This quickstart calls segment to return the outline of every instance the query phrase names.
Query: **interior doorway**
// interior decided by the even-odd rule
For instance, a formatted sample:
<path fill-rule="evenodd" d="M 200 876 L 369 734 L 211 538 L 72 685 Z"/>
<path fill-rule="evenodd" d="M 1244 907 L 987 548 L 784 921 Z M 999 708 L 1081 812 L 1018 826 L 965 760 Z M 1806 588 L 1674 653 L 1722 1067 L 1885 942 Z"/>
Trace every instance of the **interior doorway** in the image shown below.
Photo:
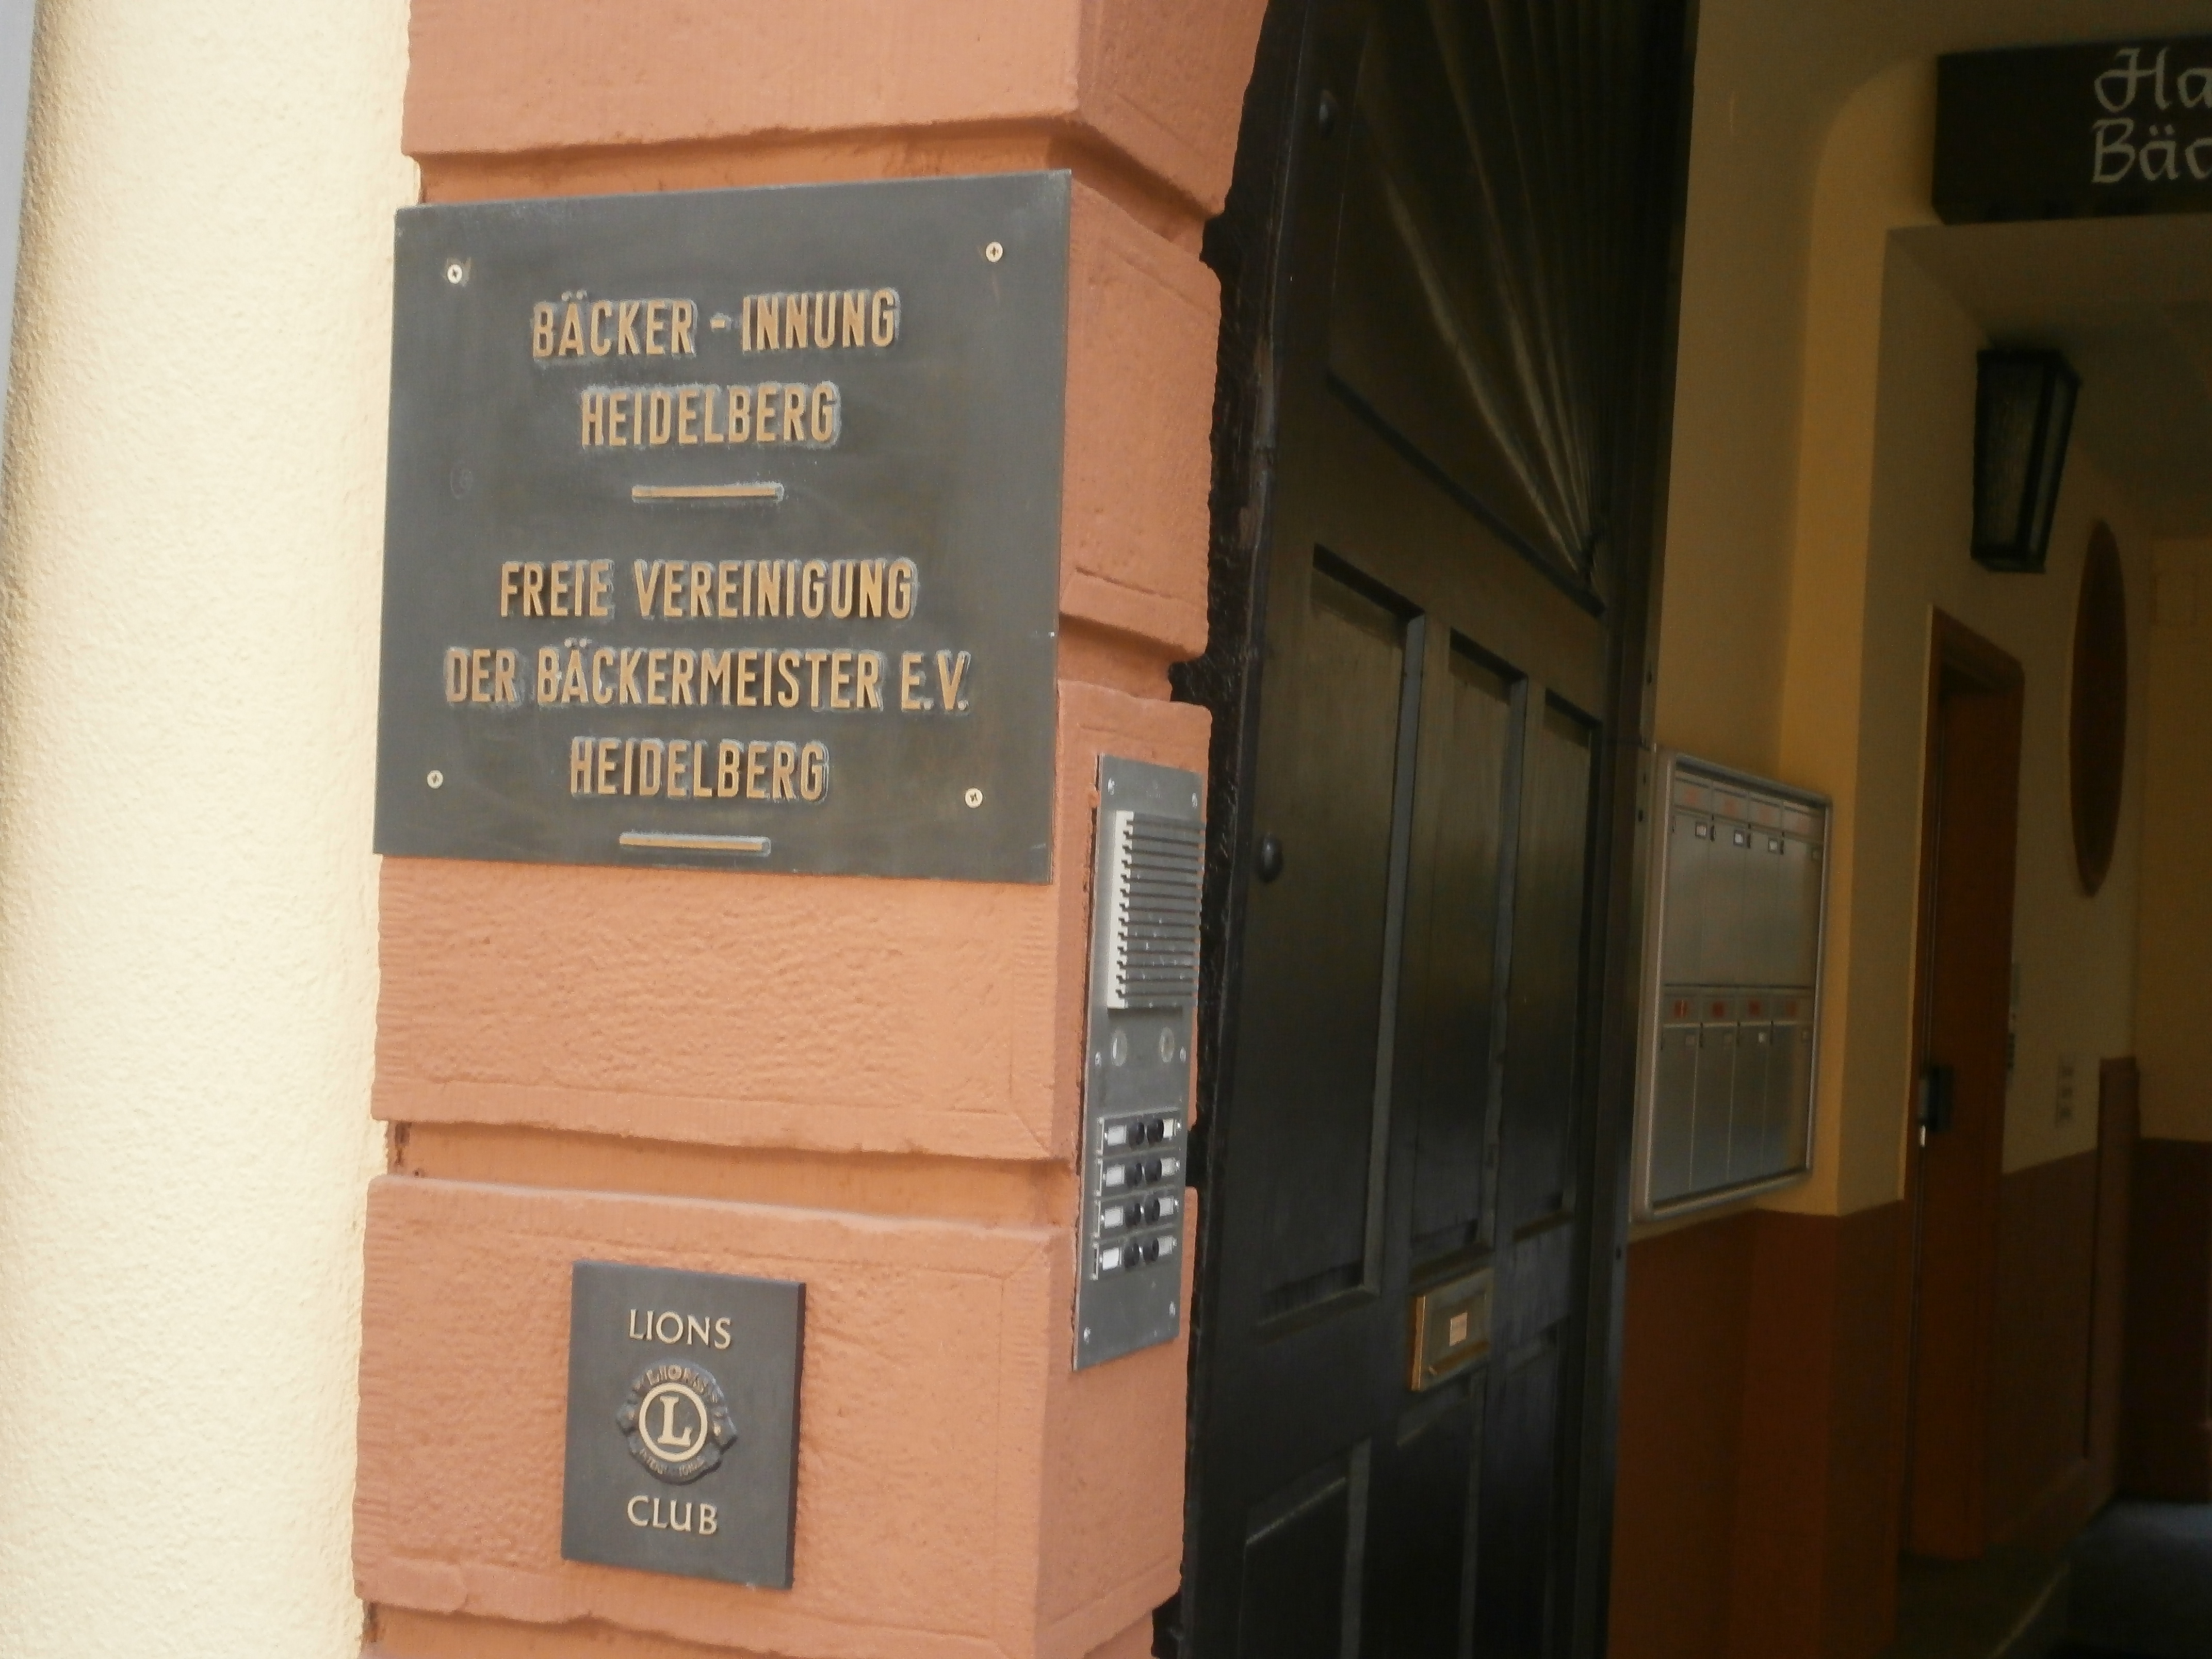
<path fill-rule="evenodd" d="M 1950 1559 L 1977 1559 L 1988 1541 L 1989 1389 L 1995 1316 L 2012 982 L 2012 943 L 2024 678 L 2020 663 L 1996 646 L 1939 611 L 1932 635 L 1923 782 L 1918 952 L 1914 1018 L 1917 1097 L 1907 1166 L 1912 1242 L 1903 1535 L 1907 1553 Z"/>
<path fill-rule="evenodd" d="M 1678 0 L 1435 7 L 1417 0 L 1275 0 L 1263 33 L 1229 207 L 1206 250 L 1224 285 L 1212 645 L 1178 689 L 1215 709 L 1201 1101 L 1192 1157 L 1201 1189 L 1184 1590 L 1161 1616 L 1158 1651 L 1212 1659 L 1596 1656 L 1601 1653 L 1636 980 L 1633 860 L 1647 742 L 1648 642 L 1674 349 L 1670 244 L 1683 203 L 1690 11 Z"/>

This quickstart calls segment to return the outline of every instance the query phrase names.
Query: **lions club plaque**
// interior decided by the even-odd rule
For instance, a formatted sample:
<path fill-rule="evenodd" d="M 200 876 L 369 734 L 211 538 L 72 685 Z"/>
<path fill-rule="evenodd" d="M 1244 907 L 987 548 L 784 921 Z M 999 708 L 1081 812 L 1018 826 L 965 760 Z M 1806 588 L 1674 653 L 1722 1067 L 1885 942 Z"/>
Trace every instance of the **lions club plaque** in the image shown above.
<path fill-rule="evenodd" d="M 804 1285 L 797 1283 L 583 1261 L 574 1264 L 562 1553 L 566 1559 L 776 1589 L 791 1587 Z"/>

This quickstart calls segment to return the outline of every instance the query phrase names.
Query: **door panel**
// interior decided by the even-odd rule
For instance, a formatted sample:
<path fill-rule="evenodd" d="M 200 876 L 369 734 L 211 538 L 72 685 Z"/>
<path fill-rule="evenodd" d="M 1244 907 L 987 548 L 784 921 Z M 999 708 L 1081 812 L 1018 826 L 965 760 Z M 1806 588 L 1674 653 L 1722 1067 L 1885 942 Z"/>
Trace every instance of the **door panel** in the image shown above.
<path fill-rule="evenodd" d="M 1265 239 L 1224 277 L 1231 339 L 1249 307 L 1265 311 L 1253 377 L 1217 428 L 1252 484 L 1229 531 L 1243 562 L 1216 567 L 1214 644 L 1179 680 L 1217 711 L 1208 938 L 1224 997 L 1202 1045 L 1203 1220 L 1194 1326 L 1190 1512 L 1185 1586 L 1165 1649 L 1197 1656 L 1539 1656 L 1601 1646 L 1586 1590 L 1609 1540 L 1583 1486 L 1585 1393 L 1612 1316 L 1590 1302 L 1625 1223 L 1618 1175 L 1597 1174 L 1601 1022 L 1595 998 L 1632 935 L 1612 857 L 1638 843 L 1619 794 L 1639 739 L 1645 494 L 1662 471 L 1653 437 L 1669 219 L 1678 204 L 1682 0 L 1277 0 L 1269 15 L 1225 228 L 1261 215 Z M 1279 150 L 1254 149 L 1254 111 L 1276 108 Z M 1415 1307 L 1435 1311 L 1429 1347 L 1413 1352 Z"/>
<path fill-rule="evenodd" d="M 1287 653 L 1290 688 L 1300 702 L 1300 735 L 1281 809 L 1300 829 L 1285 855 L 1297 866 L 1254 944 L 1275 954 L 1284 970 L 1267 976 L 1259 1018 L 1278 1036 L 1252 1058 L 1256 1116 L 1262 1118 L 1265 1209 L 1257 1228 L 1267 1271 L 1259 1316 L 1272 1320 L 1364 1281 L 1376 1146 L 1387 1114 L 1385 1036 L 1396 969 L 1386 948 L 1393 931 L 1394 848 L 1404 834 L 1399 733 L 1419 690 L 1419 622 L 1396 598 L 1324 553 L 1312 562 L 1303 623 Z"/>

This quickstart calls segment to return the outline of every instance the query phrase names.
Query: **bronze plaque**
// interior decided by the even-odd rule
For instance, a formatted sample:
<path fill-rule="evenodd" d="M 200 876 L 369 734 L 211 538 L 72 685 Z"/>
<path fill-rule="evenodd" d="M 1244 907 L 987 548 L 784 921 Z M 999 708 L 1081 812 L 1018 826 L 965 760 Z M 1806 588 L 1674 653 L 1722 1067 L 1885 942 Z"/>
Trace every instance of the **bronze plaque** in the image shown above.
<path fill-rule="evenodd" d="M 391 854 L 1042 882 L 1049 877 L 1069 199 L 1067 174 L 1048 173 L 421 207 L 398 216 L 375 846 Z"/>
<path fill-rule="evenodd" d="M 574 1262 L 562 1553 L 566 1559 L 778 1589 L 792 1585 L 805 1287 L 802 1284 L 617 1263 Z"/>

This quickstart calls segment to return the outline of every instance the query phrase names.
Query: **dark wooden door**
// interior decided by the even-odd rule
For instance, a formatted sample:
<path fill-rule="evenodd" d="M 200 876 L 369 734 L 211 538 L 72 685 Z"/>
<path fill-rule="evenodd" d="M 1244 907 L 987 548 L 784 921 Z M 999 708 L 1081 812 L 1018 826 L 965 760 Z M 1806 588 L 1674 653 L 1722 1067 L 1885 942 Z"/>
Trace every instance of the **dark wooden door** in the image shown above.
<path fill-rule="evenodd" d="M 1905 1536 L 1909 1553 L 1957 1560 L 1978 1558 L 1987 1541 L 1990 1382 L 1994 1339 L 2010 991 L 2010 961 L 2024 680 L 2020 664 L 1998 647 L 1939 612 L 1934 632 L 1925 766 L 1916 1032 L 1922 1118 L 1914 1133 L 1909 1179 L 1913 1213 L 1912 1317 Z"/>
<path fill-rule="evenodd" d="M 1285 0 L 1271 16 L 1246 125 L 1238 193 L 1211 250 L 1229 286 L 1213 651 L 1184 684 L 1218 710 L 1209 943 L 1221 994 L 1204 1060 L 1203 1194 L 1186 1589 L 1162 1636 L 1201 1658 L 1594 1653 L 1601 1648 L 1612 1353 L 1627 1110 L 1627 951 L 1646 627 L 1672 312 L 1667 233 L 1678 198 L 1683 14 L 1655 0 L 1453 4 L 1443 0 Z M 1431 1335 L 1445 1375 L 1415 1374 L 1416 1310 L 1436 1291 L 1457 1342 Z"/>

